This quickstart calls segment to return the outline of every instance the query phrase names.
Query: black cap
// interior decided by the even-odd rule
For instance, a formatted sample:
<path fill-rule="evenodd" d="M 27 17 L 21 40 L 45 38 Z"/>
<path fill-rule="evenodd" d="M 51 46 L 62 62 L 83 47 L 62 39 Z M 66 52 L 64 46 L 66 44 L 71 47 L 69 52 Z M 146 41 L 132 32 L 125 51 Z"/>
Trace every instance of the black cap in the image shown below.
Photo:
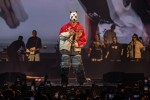
<path fill-rule="evenodd" d="M 112 24 L 111 27 L 111 29 L 115 29 L 116 25 L 114 24 Z"/>
<path fill-rule="evenodd" d="M 133 39 L 133 37 L 138 38 L 138 36 L 135 32 L 132 36 Z"/>
<path fill-rule="evenodd" d="M 18 39 L 18 40 L 22 40 L 23 38 L 23 36 L 19 36 Z"/>

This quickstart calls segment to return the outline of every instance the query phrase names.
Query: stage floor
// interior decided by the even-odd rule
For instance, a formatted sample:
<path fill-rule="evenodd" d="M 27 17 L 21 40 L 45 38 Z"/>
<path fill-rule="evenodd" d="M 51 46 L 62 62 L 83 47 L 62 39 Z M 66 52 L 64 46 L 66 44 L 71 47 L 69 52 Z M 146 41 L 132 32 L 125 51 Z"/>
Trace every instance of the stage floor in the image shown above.
<path fill-rule="evenodd" d="M 84 59 L 83 62 L 86 76 L 93 79 L 100 79 L 104 76 L 102 75 L 109 72 L 116 72 L 133 73 L 145 73 L 143 74 L 147 77 L 150 77 L 150 63 L 148 62 L 111 62 L 107 61 L 97 62 L 91 62 L 88 60 Z M 11 72 L 19 72 L 23 73 L 27 75 L 38 76 L 43 76 L 47 74 L 50 77 L 48 78 L 55 79 L 60 78 L 60 67 L 58 62 L 54 59 L 50 59 L 49 61 L 33 62 L 21 62 L 21 64 L 15 67 L 16 68 L 12 67 L 10 62 L 5 62 L 1 61 L 0 64 L 0 73 Z M 74 78 L 75 77 L 73 73 L 72 69 L 70 69 L 69 77 L 72 78 Z"/>

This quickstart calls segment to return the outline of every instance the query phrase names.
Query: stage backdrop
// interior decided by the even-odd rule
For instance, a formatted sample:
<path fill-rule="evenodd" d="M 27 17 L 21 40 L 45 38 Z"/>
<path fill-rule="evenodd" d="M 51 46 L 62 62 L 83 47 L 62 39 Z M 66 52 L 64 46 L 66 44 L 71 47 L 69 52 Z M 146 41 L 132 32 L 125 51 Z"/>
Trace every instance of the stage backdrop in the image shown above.
<path fill-rule="evenodd" d="M 91 0 L 79 0 L 80 2 L 90 19 L 90 21 L 88 21 L 88 30 L 92 30 L 88 33 L 95 34 L 93 33 L 99 32 L 101 36 L 101 39 L 103 39 L 103 34 L 104 34 L 106 30 L 110 29 L 110 27 L 112 24 L 112 23 L 116 24 L 117 27 L 116 27 L 115 31 L 117 34 L 119 41 L 119 42 L 124 43 L 129 43 L 131 40 L 134 33 L 138 34 L 139 37 L 143 37 L 142 38 L 145 44 L 148 44 L 150 33 L 150 0 L 94 0 L 94 2 Z M 94 29 L 97 28 L 96 30 Z M 92 36 L 91 34 L 90 36 Z M 94 24 L 96 25 L 93 25 Z M 90 28 L 92 29 L 89 29 Z"/>
<path fill-rule="evenodd" d="M 56 44 L 58 40 L 58 36 L 61 26 L 66 23 L 70 21 L 69 19 L 70 15 L 70 11 L 78 11 L 79 16 L 79 20 L 85 27 L 85 14 L 86 14 L 82 7 L 79 3 L 78 0 L 10 0 L 10 2 L 8 2 L 4 0 L 0 0 L 0 12 L 3 12 L 1 13 L 0 14 L 0 40 L 1 48 L 5 46 L 13 41 L 18 38 L 19 34 L 20 35 L 24 36 L 24 41 L 26 42 L 28 38 L 32 35 L 32 30 L 37 30 L 38 34 L 38 35 L 42 40 L 43 45 L 47 45 L 49 49 L 48 51 L 50 50 L 49 45 L 54 44 Z M 10 11 L 9 12 L 8 7 L 11 7 L 12 10 Z M 54 49 L 54 46 L 51 46 L 51 50 Z M 11 11 L 13 10 L 14 12 Z"/>
<path fill-rule="evenodd" d="M 88 35 L 87 34 L 89 40 L 91 40 L 91 34 L 94 34 L 96 30 L 100 33 L 102 40 L 103 38 L 104 31 L 109 29 L 112 23 L 115 23 L 117 26 L 116 30 L 118 38 L 119 38 L 119 42 L 124 43 L 129 43 L 131 39 L 131 37 L 133 33 L 137 33 L 140 37 L 143 37 L 144 42 L 148 44 L 148 40 L 150 32 L 149 28 L 150 26 L 149 24 L 150 20 L 149 14 L 150 10 L 149 3 L 150 5 L 149 0 L 93 0 L 95 1 L 87 0 L 32 0 L 10 0 L 10 2 L 5 0 L 0 0 L 0 42 L 1 46 L 0 48 L 6 47 L 8 45 L 13 41 L 20 35 L 24 36 L 24 41 L 26 42 L 27 40 L 31 35 L 32 30 L 37 30 L 38 34 L 38 35 L 42 40 L 43 45 L 46 45 L 49 49 L 45 50 L 50 53 L 50 50 L 54 50 L 54 45 L 52 46 L 51 44 L 56 44 L 58 40 L 58 34 L 61 27 L 61 26 L 69 21 L 69 15 L 70 11 L 78 11 L 79 16 L 79 20 L 83 25 L 85 28 Z"/>

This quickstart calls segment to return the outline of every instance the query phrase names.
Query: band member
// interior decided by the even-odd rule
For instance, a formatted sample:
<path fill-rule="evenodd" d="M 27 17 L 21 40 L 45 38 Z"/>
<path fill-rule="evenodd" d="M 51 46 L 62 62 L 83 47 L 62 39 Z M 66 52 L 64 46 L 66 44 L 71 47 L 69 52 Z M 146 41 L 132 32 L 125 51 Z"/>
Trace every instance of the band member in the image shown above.
<path fill-rule="evenodd" d="M 150 40 L 149 43 L 146 48 L 145 51 L 145 58 L 146 62 L 149 62 L 150 60 Z"/>
<path fill-rule="evenodd" d="M 81 55 L 81 50 L 85 45 L 87 40 L 86 38 L 86 34 L 82 25 L 78 22 L 77 21 L 78 17 L 77 12 L 70 12 L 70 22 L 62 26 L 62 29 L 61 27 L 59 37 L 60 39 L 59 48 L 61 55 L 61 84 L 63 85 L 67 85 L 68 83 L 68 78 L 69 68 L 72 66 L 74 72 L 76 76 L 78 82 L 81 86 L 84 83 L 85 79 L 84 71 L 83 66 Z"/>
<path fill-rule="evenodd" d="M 127 57 L 128 57 L 132 60 L 136 61 L 140 61 L 141 57 L 142 50 L 143 52 L 145 49 L 142 43 L 141 42 L 140 40 L 139 42 L 138 35 L 137 34 L 133 34 L 132 39 L 132 40 L 129 44 L 127 48 L 128 52 L 127 53 Z"/>
<path fill-rule="evenodd" d="M 111 29 L 106 31 L 104 34 L 104 42 L 107 48 L 109 48 L 110 44 L 113 43 L 112 38 L 115 37 L 116 37 L 116 33 L 114 31 L 116 26 L 114 25 L 116 24 L 112 24 Z"/>
<path fill-rule="evenodd" d="M 32 37 L 29 38 L 26 45 L 27 50 L 25 51 L 27 52 L 29 61 L 40 61 L 40 49 L 42 46 L 41 40 L 38 36 L 37 38 L 37 32 L 38 31 L 34 30 L 32 32 Z"/>
<path fill-rule="evenodd" d="M 110 28 L 110 29 L 105 31 L 103 36 L 105 47 L 105 49 L 103 53 L 104 59 L 106 57 L 107 53 L 108 50 L 111 43 L 113 43 L 112 40 L 113 37 L 116 37 L 116 32 L 114 32 L 114 31 L 116 27 L 115 23 L 114 25 L 113 23 Z"/>
<path fill-rule="evenodd" d="M 100 40 L 100 35 L 99 34 L 95 34 L 95 37 L 90 47 L 90 51 L 88 55 L 92 61 L 102 61 L 103 57 L 103 52 L 102 52 L 104 47 L 105 47 L 104 43 L 101 41 Z"/>
<path fill-rule="evenodd" d="M 23 36 L 19 36 L 18 38 L 19 39 L 14 41 L 8 46 L 7 50 L 8 58 L 11 63 L 13 67 L 17 67 L 18 70 L 18 67 L 16 66 L 20 66 L 19 61 L 20 61 L 19 58 L 19 53 L 18 55 L 19 48 L 20 50 L 22 46 L 22 50 L 25 50 L 25 44 L 23 40 Z"/>
<path fill-rule="evenodd" d="M 121 55 L 123 55 L 123 49 L 120 43 L 118 43 L 117 37 L 113 37 L 112 40 L 113 43 L 110 44 L 108 51 L 105 58 L 107 59 L 107 58 L 111 61 L 121 61 Z"/>

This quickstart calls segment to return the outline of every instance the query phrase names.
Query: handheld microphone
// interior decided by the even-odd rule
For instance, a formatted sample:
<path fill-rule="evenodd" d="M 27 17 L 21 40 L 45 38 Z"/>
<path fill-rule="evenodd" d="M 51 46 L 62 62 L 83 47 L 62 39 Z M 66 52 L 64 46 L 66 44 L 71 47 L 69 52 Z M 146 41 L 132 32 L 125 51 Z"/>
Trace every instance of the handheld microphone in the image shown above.
<path fill-rule="evenodd" d="M 75 42 L 76 33 L 75 35 L 74 33 L 72 40 L 72 44 L 76 43 Z"/>

